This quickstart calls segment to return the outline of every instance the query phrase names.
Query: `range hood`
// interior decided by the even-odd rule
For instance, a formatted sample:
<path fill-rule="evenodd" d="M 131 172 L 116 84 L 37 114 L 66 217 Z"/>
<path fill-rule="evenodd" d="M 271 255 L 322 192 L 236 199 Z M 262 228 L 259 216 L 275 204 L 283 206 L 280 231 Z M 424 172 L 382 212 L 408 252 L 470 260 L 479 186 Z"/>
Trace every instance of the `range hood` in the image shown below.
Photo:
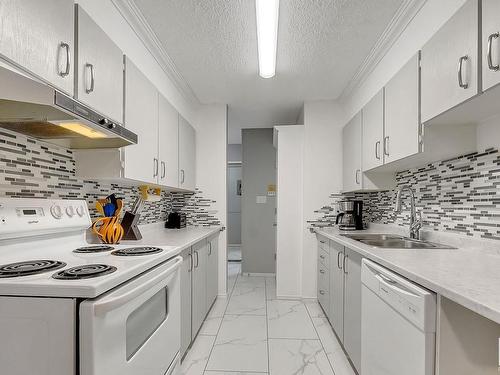
<path fill-rule="evenodd" d="M 5 65 L 0 65 L 0 128 L 6 129 L 68 148 L 77 149 L 106 148 L 117 148 L 137 143 L 137 135 L 127 129 L 68 96 L 59 92 L 51 87 Z"/>

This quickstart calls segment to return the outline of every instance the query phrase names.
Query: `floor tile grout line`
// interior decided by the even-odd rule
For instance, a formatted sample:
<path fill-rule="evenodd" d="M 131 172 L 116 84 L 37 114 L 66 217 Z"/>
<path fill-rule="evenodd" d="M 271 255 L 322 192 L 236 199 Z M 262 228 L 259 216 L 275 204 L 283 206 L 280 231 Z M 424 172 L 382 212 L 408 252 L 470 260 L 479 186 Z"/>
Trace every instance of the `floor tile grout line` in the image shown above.
<path fill-rule="evenodd" d="M 325 357 L 326 357 L 332 371 L 333 375 L 335 375 L 336 374 L 334 368 L 334 367 L 328 356 L 326 351 L 322 340 L 316 327 L 309 311 L 304 303 L 305 308 L 308 315 L 310 319 L 314 329 L 317 335 L 324 353 L 325 353 Z M 324 318 L 327 322 L 329 325 L 328 319 L 326 316 Z"/>
<path fill-rule="evenodd" d="M 218 336 L 224 320 L 225 315 L 226 317 L 226 312 L 235 287 L 237 281 L 240 276 L 241 271 L 240 267 L 240 272 L 237 276 L 234 284 L 232 288 L 229 296 L 226 302 L 227 302 L 223 313 L 222 316 L 221 322 L 218 328 L 211 348 L 204 368 L 203 373 L 203 374 L 207 371 L 207 367 L 211 357 L 214 348 L 217 341 Z"/>

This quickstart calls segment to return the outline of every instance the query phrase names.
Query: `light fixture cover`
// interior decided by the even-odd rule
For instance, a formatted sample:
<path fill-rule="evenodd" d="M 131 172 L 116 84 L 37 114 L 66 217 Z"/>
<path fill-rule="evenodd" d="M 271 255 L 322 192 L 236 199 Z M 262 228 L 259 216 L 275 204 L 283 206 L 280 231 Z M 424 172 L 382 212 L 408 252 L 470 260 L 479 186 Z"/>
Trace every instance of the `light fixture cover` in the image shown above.
<path fill-rule="evenodd" d="M 274 76 L 276 72 L 276 63 L 277 45 L 278 29 L 279 7 L 279 0 L 256 0 L 257 41 L 258 45 L 259 71 L 259 75 L 264 78 L 270 78 Z"/>

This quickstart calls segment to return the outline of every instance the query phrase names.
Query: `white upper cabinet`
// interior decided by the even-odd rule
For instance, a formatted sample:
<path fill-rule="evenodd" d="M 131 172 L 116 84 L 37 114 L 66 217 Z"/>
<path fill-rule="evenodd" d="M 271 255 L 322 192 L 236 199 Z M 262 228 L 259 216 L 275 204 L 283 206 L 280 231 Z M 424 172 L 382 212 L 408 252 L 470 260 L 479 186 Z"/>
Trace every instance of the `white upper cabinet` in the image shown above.
<path fill-rule="evenodd" d="M 73 67 L 74 47 L 74 0 L 1 0 L 0 5 L 0 55 L 13 64 L 29 72 L 63 92 L 71 96 L 74 94 L 74 71 Z"/>
<path fill-rule="evenodd" d="M 343 191 L 347 192 L 350 191 L 354 191 L 362 189 L 362 153 L 361 149 L 362 141 L 362 116 L 361 112 L 358 112 L 343 129 Z"/>
<path fill-rule="evenodd" d="M 487 90 L 500 82 L 500 1 L 496 0 L 482 0 L 482 49 L 483 53 L 482 64 L 482 70 L 483 90 Z"/>
<path fill-rule="evenodd" d="M 158 183 L 161 185 L 173 187 L 178 187 L 179 150 L 178 146 L 179 128 L 178 121 L 179 123 L 178 113 L 172 105 L 159 93 L 158 118 L 159 160 L 160 166 L 158 176 Z"/>
<path fill-rule="evenodd" d="M 156 88 L 127 57 L 125 60 L 125 127 L 138 135 L 138 144 L 125 147 L 122 151 L 124 159 L 124 178 L 156 184 L 158 180 L 160 166 L 158 158 L 158 94 Z"/>
<path fill-rule="evenodd" d="M 385 88 L 385 135 L 383 145 L 383 151 L 386 164 L 394 161 L 399 160 L 419 152 L 420 112 L 420 101 L 419 53 L 416 53 L 388 83 Z"/>
<path fill-rule="evenodd" d="M 178 186 L 182 189 L 194 191 L 195 190 L 196 166 L 196 134 L 194 129 L 183 117 L 179 115 L 179 182 Z"/>
<path fill-rule="evenodd" d="M 363 170 L 368 170 L 383 164 L 383 155 L 382 144 L 384 133 L 384 91 L 382 88 L 370 101 L 363 109 L 363 132 L 362 136 L 363 164 Z"/>
<path fill-rule="evenodd" d="M 478 0 L 468 0 L 422 48 L 421 72 L 422 86 L 422 105 L 421 109 L 422 123 L 427 121 L 465 101 L 479 93 L 479 84 L 478 80 L 479 72 L 478 35 L 479 27 Z"/>
<path fill-rule="evenodd" d="M 77 75 L 75 95 L 78 100 L 86 104 L 102 114 L 116 122 L 123 123 L 123 53 L 106 34 L 90 17 L 80 6 L 76 6 L 76 61 L 75 70 Z"/>

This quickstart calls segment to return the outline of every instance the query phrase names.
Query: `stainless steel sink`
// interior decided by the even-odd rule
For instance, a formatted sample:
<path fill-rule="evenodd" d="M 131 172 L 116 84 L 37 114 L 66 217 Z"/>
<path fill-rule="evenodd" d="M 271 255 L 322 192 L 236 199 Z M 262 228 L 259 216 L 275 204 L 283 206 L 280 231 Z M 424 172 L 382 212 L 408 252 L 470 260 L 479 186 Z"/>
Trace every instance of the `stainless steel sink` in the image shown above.
<path fill-rule="evenodd" d="M 418 240 L 398 235 L 386 234 L 343 234 L 341 235 L 377 248 L 394 249 L 454 249 L 453 247 L 441 244 Z"/>

